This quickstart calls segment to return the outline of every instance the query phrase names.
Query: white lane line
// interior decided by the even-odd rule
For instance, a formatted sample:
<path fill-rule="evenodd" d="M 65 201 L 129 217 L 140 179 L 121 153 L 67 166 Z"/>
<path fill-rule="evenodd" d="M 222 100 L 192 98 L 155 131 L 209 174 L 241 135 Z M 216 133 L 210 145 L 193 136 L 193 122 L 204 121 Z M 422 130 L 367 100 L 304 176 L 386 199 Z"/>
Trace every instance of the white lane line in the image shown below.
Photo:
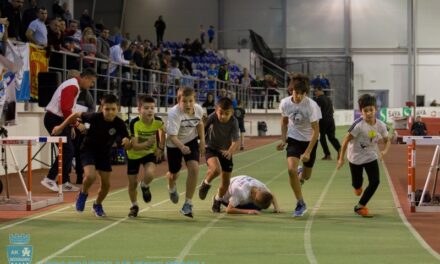
<path fill-rule="evenodd" d="M 190 239 L 182 250 L 179 254 L 180 255 L 176 258 L 175 262 L 179 263 L 183 263 L 184 260 L 186 256 L 188 256 L 190 251 L 196 242 L 210 229 L 222 218 L 227 214 L 223 213 L 219 215 L 219 216 L 212 220 L 201 230 Z M 266 185 L 268 185 L 281 176 L 287 172 L 287 170 L 284 170 L 281 172 L 266 183 Z M 254 162 L 252 163 L 257 163 L 262 161 L 263 160 L 273 156 L 273 154 L 272 154 Z M 249 167 L 253 164 L 248 164 Z"/>
<path fill-rule="evenodd" d="M 42 264 L 52 259 L 69 250 L 82 242 L 95 236 L 129 219 L 129 217 L 124 217 L 111 224 L 104 227 L 88 235 L 78 239 L 74 242 L 69 244 L 56 252 L 37 262 L 37 263 Z M 150 210 L 150 209 L 160 205 L 169 201 L 169 199 L 167 199 L 160 202 L 159 202 L 139 211 L 141 213 Z M 182 195 L 183 193 L 179 194 Z"/>
<path fill-rule="evenodd" d="M 55 257 L 63 253 L 77 245 L 82 242 L 111 228 L 128 219 L 129 219 L 129 217 L 125 217 L 113 223 L 90 234 L 77 240 L 54 253 L 44 259 L 36 263 L 42 264 Z M 160 205 L 169 201 L 169 199 L 167 199 L 162 201 L 144 209 L 140 210 L 140 212 L 143 212 Z M 248 153 L 261 148 L 266 147 L 272 145 L 270 144 L 248 151 Z M 259 162 L 272 156 L 274 155 L 269 155 L 271 156 L 266 156 L 266 157 L 254 162 L 255 163 Z M 162 179 L 167 177 L 160 177 L 162 178 L 158 178 L 158 180 Z M 182 195 L 186 192 L 183 192 L 178 195 Z M 126 190 L 126 188 L 119 191 L 118 192 L 125 190 Z M 205 163 L 204 166 L 206 166 Z"/>
<path fill-rule="evenodd" d="M 311 230 L 314 218 L 321 205 L 324 200 L 324 198 L 326 195 L 334 178 L 337 173 L 337 170 L 334 170 L 334 171 L 323 190 L 318 200 L 315 204 L 312 210 L 308 219 L 307 220 L 304 232 L 304 245 L 306 253 L 306 255 L 308 259 L 311 264 L 317 264 L 318 262 L 315 255 L 314 254 L 312 246 L 311 235 Z"/>
<path fill-rule="evenodd" d="M 174 256 L 145 256 L 145 258 L 150 259 L 173 259 L 176 257 Z"/>
<path fill-rule="evenodd" d="M 440 254 L 434 250 L 432 248 L 420 235 L 417 231 L 409 222 L 405 215 L 401 206 L 400 202 L 393 184 L 388 170 L 385 163 L 383 161 L 382 163 L 383 167 L 385 171 L 385 173 L 387 177 L 388 183 L 390 187 L 396 208 L 401 219 L 404 224 L 419 243 L 424 248 L 435 258 L 440 261 Z"/>

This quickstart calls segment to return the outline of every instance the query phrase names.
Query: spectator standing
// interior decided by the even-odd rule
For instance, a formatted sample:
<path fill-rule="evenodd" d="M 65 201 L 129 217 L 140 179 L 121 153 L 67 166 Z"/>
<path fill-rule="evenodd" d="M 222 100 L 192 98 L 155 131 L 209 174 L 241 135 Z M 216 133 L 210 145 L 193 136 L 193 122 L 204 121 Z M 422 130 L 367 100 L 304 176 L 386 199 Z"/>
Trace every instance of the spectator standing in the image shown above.
<path fill-rule="evenodd" d="M 62 14 L 62 19 L 67 22 L 71 21 L 73 18 L 73 17 L 68 7 L 68 3 L 66 0 L 64 3 L 63 1 L 62 7 L 64 11 L 63 16 Z"/>
<path fill-rule="evenodd" d="M 31 22 L 26 32 L 26 37 L 28 41 L 34 44 L 46 47 L 48 42 L 47 40 L 47 36 L 48 32 L 45 23 L 48 14 L 46 9 L 44 7 L 40 7 L 38 10 L 38 15 L 37 13 L 38 18 Z"/>
<path fill-rule="evenodd" d="M 205 37 L 206 33 L 203 25 L 200 25 L 200 30 L 199 28 L 200 34 L 200 42 L 202 46 L 205 44 Z"/>
<path fill-rule="evenodd" d="M 89 14 L 88 9 L 84 9 L 84 10 L 80 18 L 80 26 L 81 30 L 83 30 L 88 27 L 94 28 L 93 27 L 93 21 L 90 15 Z"/>
<path fill-rule="evenodd" d="M 210 25 L 208 31 L 207 30 L 208 37 L 209 47 L 212 51 L 214 48 L 214 44 L 213 44 L 215 36 L 215 30 L 213 25 Z"/>
<path fill-rule="evenodd" d="M 8 38 L 16 40 L 26 41 L 25 32 L 28 28 L 24 28 L 21 12 L 24 2 L 24 0 L 10 0 L 4 7 L 1 12 L 2 16 L 7 18 L 9 22 L 8 31 Z"/>
<path fill-rule="evenodd" d="M 63 19 L 63 18 L 65 11 L 60 4 L 60 0 L 55 0 L 53 1 L 52 10 L 52 14 L 53 18 L 59 18 Z"/>
<path fill-rule="evenodd" d="M 24 30 L 25 29 L 27 29 L 30 23 L 36 19 L 37 19 L 37 14 L 38 10 L 37 5 L 37 1 L 35 0 L 29 0 L 29 3 L 30 7 L 23 12 L 23 18 L 22 16 Z"/>
<path fill-rule="evenodd" d="M 166 27 L 166 23 L 164 21 L 162 16 L 159 16 L 157 20 L 156 20 L 154 25 L 156 32 L 157 41 L 157 45 L 158 47 L 160 43 L 163 42 L 163 38 Z"/>

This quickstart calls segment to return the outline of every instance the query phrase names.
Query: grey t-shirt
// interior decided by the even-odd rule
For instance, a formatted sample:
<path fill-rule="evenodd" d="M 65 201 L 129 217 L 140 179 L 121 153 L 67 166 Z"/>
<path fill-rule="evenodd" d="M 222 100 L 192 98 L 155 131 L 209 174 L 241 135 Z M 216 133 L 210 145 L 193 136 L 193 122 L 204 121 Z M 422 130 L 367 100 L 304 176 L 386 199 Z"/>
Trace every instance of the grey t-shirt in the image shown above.
<path fill-rule="evenodd" d="M 206 136 L 206 145 L 211 148 L 217 150 L 227 150 L 230 146 L 233 141 L 238 141 L 239 137 L 239 133 L 238 122 L 237 120 L 233 115 L 227 123 L 221 123 L 218 118 L 215 112 L 208 116 L 205 126 Z"/>

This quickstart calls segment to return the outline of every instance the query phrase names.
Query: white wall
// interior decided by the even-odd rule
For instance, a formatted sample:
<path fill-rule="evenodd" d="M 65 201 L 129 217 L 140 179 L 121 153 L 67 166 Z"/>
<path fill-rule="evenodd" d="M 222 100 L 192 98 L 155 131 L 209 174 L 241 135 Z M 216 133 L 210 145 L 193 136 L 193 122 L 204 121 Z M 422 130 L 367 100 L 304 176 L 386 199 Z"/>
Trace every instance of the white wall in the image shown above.
<path fill-rule="evenodd" d="M 183 1 L 177 0 L 131 0 L 126 2 L 126 13 L 124 27 L 124 31 L 130 32 L 133 37 L 139 34 L 144 38 L 147 38 L 155 42 L 156 38 L 155 30 L 153 26 L 159 15 L 162 15 L 167 27 L 164 36 L 164 40 L 181 41 L 188 37 L 192 39 L 199 37 L 199 25 L 204 24 L 206 30 L 209 25 L 214 25 L 217 29 L 218 19 L 218 6 L 217 1 L 209 0 L 187 0 Z"/>
<path fill-rule="evenodd" d="M 250 69 L 250 62 L 251 64 L 250 57 L 250 50 L 248 49 L 239 49 L 241 50 L 233 49 L 229 49 L 225 50 L 220 50 L 218 51 L 222 56 L 230 61 L 243 67 L 244 68 Z"/>
<path fill-rule="evenodd" d="M 440 48 L 440 36 L 439 32 L 440 18 L 439 14 L 440 6 L 440 1 L 436 0 L 418 0 L 416 8 L 417 10 L 417 34 L 416 38 L 417 46 L 423 48 Z"/>
<path fill-rule="evenodd" d="M 344 48 L 344 0 L 309 0 L 307 1 L 297 0 L 287 1 L 287 48 Z"/>

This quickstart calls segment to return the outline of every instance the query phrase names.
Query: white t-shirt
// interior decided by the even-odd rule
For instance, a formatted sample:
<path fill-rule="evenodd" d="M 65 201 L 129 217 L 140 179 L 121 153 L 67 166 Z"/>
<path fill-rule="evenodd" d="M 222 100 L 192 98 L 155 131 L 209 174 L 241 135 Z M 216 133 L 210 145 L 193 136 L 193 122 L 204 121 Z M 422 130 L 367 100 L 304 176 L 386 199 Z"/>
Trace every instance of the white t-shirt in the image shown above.
<path fill-rule="evenodd" d="M 294 103 L 291 96 L 282 99 L 279 108 L 283 117 L 288 117 L 288 129 L 287 136 L 291 138 L 295 139 L 299 141 L 310 141 L 312 134 L 313 130 L 310 123 L 317 121 L 322 118 L 321 110 L 315 101 L 310 98 L 306 96 L 300 103 Z"/>
<path fill-rule="evenodd" d="M 198 137 L 197 126 L 200 122 L 203 116 L 203 109 L 200 105 L 196 104 L 194 106 L 194 115 L 190 115 L 185 113 L 178 105 L 173 106 L 168 113 L 167 127 L 166 132 L 169 135 L 176 135 L 179 140 L 184 144 L 185 144 Z M 168 137 L 166 143 L 168 147 L 176 147 Z"/>
<path fill-rule="evenodd" d="M 254 178 L 244 175 L 231 178 L 229 187 L 225 195 L 223 196 L 222 201 L 226 203 L 230 203 L 234 207 L 241 205 L 245 205 L 251 203 L 251 188 L 255 187 L 269 191 L 265 184 Z"/>
<path fill-rule="evenodd" d="M 377 119 L 374 125 L 370 125 L 361 118 L 358 118 L 353 124 L 348 131 L 354 138 L 350 141 L 348 145 L 347 158 L 350 162 L 354 164 L 359 165 L 371 162 L 378 159 L 377 147 L 378 139 L 388 137 L 388 132 L 385 123 Z"/>

